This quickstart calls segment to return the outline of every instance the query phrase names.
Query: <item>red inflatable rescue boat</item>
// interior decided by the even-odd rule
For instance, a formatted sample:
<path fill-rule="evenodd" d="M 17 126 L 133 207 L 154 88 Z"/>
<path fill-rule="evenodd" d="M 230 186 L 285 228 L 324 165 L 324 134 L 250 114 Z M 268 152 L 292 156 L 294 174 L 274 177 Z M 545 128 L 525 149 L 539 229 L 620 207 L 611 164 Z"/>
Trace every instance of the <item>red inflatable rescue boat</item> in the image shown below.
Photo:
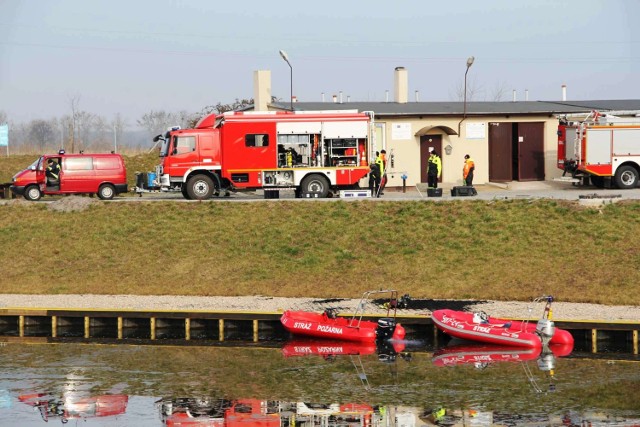
<path fill-rule="evenodd" d="M 397 301 L 397 291 L 382 290 L 365 292 L 353 316 L 349 318 L 338 316 L 335 309 L 328 309 L 321 313 L 302 311 L 285 311 L 281 317 L 281 322 L 285 329 L 295 335 L 328 339 L 361 342 L 374 342 L 379 339 L 384 340 L 389 339 L 402 340 L 405 336 L 405 330 L 401 325 L 396 323 L 395 316 L 396 304 L 389 304 L 387 308 L 387 317 L 381 318 L 376 322 L 372 321 L 362 320 L 364 308 L 371 294 L 386 293 L 391 293 L 391 301 Z M 393 309 L 393 317 L 389 317 L 391 309 Z"/>
<path fill-rule="evenodd" d="M 439 329 L 453 337 L 492 344 L 519 347 L 540 348 L 544 345 L 569 345 L 573 346 L 574 340 L 571 334 L 567 331 L 556 327 L 550 318 L 552 297 L 541 297 L 547 300 L 543 318 L 537 322 L 508 320 L 489 317 L 484 312 L 467 312 L 444 309 L 433 311 L 432 316 L 433 322 Z"/>

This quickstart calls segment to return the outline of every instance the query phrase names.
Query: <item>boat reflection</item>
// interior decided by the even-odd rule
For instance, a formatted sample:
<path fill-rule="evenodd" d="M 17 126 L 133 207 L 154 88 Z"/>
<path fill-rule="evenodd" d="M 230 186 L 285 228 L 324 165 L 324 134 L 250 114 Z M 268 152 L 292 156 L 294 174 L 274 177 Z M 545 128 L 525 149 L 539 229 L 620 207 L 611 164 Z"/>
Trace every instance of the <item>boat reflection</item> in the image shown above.
<path fill-rule="evenodd" d="M 405 359 L 410 359 L 410 354 L 405 352 L 405 345 L 403 341 L 397 340 L 391 340 L 377 343 L 369 342 L 354 342 L 335 340 L 326 340 L 300 339 L 286 342 L 282 348 L 282 353 L 285 357 L 302 356 L 319 356 L 328 360 L 333 360 L 336 356 L 355 355 L 362 356 L 377 353 L 379 360 L 385 362 L 394 361 L 398 355 Z"/>
<path fill-rule="evenodd" d="M 24 394 L 17 397 L 19 401 L 33 407 L 39 411 L 43 420 L 47 422 L 51 419 L 60 419 L 61 423 L 65 423 L 72 419 L 83 419 L 97 417 L 105 417 L 123 414 L 126 410 L 128 399 L 127 395 L 114 394 L 110 395 L 101 395 L 86 397 L 65 396 L 59 397 L 45 393 L 34 393 L 32 394 Z"/>

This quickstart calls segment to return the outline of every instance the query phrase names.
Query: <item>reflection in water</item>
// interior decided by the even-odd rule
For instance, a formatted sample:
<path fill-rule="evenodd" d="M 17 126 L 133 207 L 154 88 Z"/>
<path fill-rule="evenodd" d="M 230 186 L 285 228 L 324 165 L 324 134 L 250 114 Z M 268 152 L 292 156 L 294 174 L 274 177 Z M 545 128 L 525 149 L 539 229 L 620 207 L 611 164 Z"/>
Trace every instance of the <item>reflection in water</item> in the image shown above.
<path fill-rule="evenodd" d="M 45 393 L 35 393 L 31 394 L 18 395 L 18 400 L 37 409 L 44 421 L 49 421 L 50 418 L 58 418 L 64 423 L 71 419 L 78 418 L 105 417 L 122 414 L 125 412 L 128 400 L 128 395 L 100 395 L 80 398 L 66 395 L 61 398 Z"/>
<path fill-rule="evenodd" d="M 84 344 L 27 345 L 10 343 L 0 349 L 0 426 L 35 426 L 47 421 L 76 420 L 84 425 L 119 426 L 207 425 L 228 426 L 234 422 L 247 426 L 297 426 L 410 427 L 428 425 L 580 425 L 586 421 L 603 424 L 630 425 L 640 423 L 640 372 L 637 355 L 618 355 L 612 360 L 593 360 L 588 353 L 565 354 L 567 349 L 540 353 L 496 347 L 450 346 L 435 350 L 420 342 L 393 343 L 384 348 L 335 342 L 291 341 L 278 348 L 234 347 L 103 346 Z"/>

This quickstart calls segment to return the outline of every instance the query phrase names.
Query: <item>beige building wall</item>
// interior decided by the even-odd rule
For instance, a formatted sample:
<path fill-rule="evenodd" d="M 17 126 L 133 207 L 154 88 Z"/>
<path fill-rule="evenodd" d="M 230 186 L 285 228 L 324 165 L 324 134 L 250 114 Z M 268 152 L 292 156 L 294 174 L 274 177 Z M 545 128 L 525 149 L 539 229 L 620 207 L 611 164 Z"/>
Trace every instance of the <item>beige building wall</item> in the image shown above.
<path fill-rule="evenodd" d="M 402 175 L 407 174 L 406 186 L 412 186 L 420 182 L 421 170 L 422 163 L 427 163 L 420 158 L 420 136 L 416 136 L 417 132 L 426 127 L 434 127 L 425 135 L 440 135 L 442 139 L 442 154 L 443 169 L 442 184 L 447 185 L 462 185 L 462 171 L 465 154 L 469 154 L 474 160 L 476 164 L 474 184 L 481 185 L 489 182 L 489 122 L 544 122 L 544 145 L 545 179 L 549 180 L 561 176 L 562 171 L 556 168 L 557 158 L 557 130 L 558 122 L 556 118 L 536 116 L 521 116 L 514 118 L 506 118 L 502 116 L 487 116 L 480 118 L 475 117 L 465 119 L 461 125 L 461 136 L 453 135 L 447 135 L 440 127 L 445 126 L 457 132 L 460 118 L 432 117 L 424 119 L 393 118 L 395 119 L 379 118 L 375 120 L 378 125 L 384 125 L 385 143 L 388 159 L 392 153 L 394 157 L 394 166 L 387 166 L 388 186 L 402 186 Z M 470 139 L 466 132 L 468 124 L 484 124 L 484 137 Z M 394 137 L 393 127 L 398 124 L 410 125 L 410 134 L 408 139 L 398 139 Z M 451 145 L 451 154 L 446 154 L 445 149 L 447 145 Z"/>

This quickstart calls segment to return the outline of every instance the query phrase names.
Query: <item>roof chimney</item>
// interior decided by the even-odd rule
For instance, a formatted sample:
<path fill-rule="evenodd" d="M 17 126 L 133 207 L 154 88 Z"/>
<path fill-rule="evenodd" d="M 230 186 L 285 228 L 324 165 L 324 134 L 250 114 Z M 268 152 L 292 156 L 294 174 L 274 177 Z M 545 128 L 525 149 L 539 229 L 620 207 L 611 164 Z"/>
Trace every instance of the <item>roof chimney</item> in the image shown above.
<path fill-rule="evenodd" d="M 336 103 L 337 103 L 337 95 L 333 94 L 335 95 L 332 95 L 333 102 Z"/>
<path fill-rule="evenodd" d="M 567 88 L 566 84 L 563 84 L 562 87 L 562 101 L 566 101 L 567 99 Z"/>
<path fill-rule="evenodd" d="M 415 90 L 415 102 L 419 102 L 419 91 L 417 90 Z"/>
<path fill-rule="evenodd" d="M 525 101 L 528 101 L 529 100 L 529 96 L 528 89 L 525 89 Z"/>
<path fill-rule="evenodd" d="M 270 70 L 256 70 L 254 73 L 254 111 L 267 111 L 271 100 L 271 74 Z"/>
<path fill-rule="evenodd" d="M 395 101 L 398 103 L 408 103 L 408 75 L 407 70 L 403 67 L 395 67 Z"/>

